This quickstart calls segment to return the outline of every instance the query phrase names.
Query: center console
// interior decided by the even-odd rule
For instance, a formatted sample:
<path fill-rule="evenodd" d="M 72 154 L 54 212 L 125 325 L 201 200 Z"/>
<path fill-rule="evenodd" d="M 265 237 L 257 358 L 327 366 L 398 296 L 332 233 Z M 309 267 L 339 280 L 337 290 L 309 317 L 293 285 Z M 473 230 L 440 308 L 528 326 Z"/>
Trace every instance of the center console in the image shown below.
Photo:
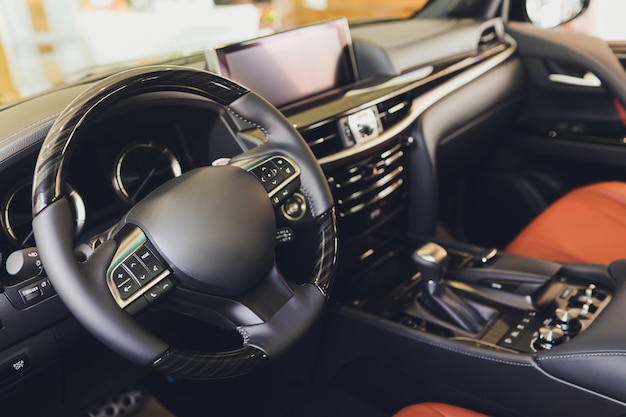
<path fill-rule="evenodd" d="M 343 301 L 354 308 L 416 330 L 432 333 L 460 342 L 513 353 L 535 353 L 549 350 L 574 338 L 588 329 L 612 299 L 608 278 L 596 273 L 591 275 L 600 280 L 602 284 L 569 276 L 559 263 L 521 257 L 488 249 L 453 243 L 427 243 L 422 245 L 406 242 L 405 247 L 394 256 L 390 255 L 385 263 L 360 277 L 354 291 L 348 291 L 343 294 Z M 445 254 L 435 261 L 442 277 L 438 293 L 445 291 L 456 298 L 442 303 L 452 304 L 451 309 L 459 311 L 455 306 L 462 302 L 469 305 L 466 315 L 477 314 L 483 316 L 475 327 L 462 325 L 467 317 L 453 317 L 428 301 L 432 295 L 428 285 L 433 285 L 432 266 L 424 266 L 424 261 L 415 261 L 419 254 L 434 245 Z M 393 284 L 375 282 L 382 270 L 393 271 L 393 275 L 384 274 Z M 583 275 L 588 271 L 579 271 L 577 275 Z"/>
<path fill-rule="evenodd" d="M 433 278 L 432 271 L 415 261 L 418 252 L 433 241 L 397 237 L 386 242 L 387 254 L 351 277 L 347 286 L 338 280 L 337 302 L 331 310 L 329 339 L 352 347 L 351 351 L 337 352 L 329 348 L 326 354 L 334 373 L 349 362 L 367 375 L 377 373 L 388 389 L 403 392 L 410 391 L 411 401 L 450 401 L 497 415 L 519 415 L 534 416 L 567 415 L 622 416 L 625 410 L 626 396 L 621 388 L 626 357 L 624 341 L 626 336 L 622 323 L 626 314 L 624 285 L 615 282 L 615 277 L 626 276 L 626 264 L 620 262 L 611 266 L 562 264 L 511 255 L 503 252 L 439 240 L 435 243 L 447 253 L 447 265 L 443 279 L 446 290 L 483 312 L 487 312 L 480 328 L 469 330 L 420 301 Z"/>

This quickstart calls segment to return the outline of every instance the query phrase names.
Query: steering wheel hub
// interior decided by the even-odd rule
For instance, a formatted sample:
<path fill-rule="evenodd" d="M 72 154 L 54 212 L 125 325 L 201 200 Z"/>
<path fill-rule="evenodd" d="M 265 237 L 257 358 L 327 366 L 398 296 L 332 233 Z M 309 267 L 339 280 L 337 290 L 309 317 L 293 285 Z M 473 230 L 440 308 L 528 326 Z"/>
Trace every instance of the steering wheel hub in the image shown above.
<path fill-rule="evenodd" d="M 263 186 L 248 172 L 233 166 L 199 168 L 187 173 L 161 186 L 136 205 L 127 215 L 126 222 L 139 226 L 186 287 L 220 296 L 238 296 L 253 286 L 270 271 L 274 263 L 275 217 L 271 203 Z"/>

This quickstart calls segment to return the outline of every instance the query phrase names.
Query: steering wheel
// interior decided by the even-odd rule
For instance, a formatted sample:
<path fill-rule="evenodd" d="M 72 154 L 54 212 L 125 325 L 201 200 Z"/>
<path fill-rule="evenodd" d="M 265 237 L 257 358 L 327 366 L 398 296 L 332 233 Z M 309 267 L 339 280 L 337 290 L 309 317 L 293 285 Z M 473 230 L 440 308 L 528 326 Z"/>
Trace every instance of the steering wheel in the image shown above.
<path fill-rule="evenodd" d="M 321 168 L 302 137 L 281 113 L 260 96 L 229 80 L 207 71 L 178 67 L 152 66 L 125 71 L 96 83 L 72 101 L 56 120 L 44 141 L 36 164 L 33 185 L 33 230 L 44 267 L 57 292 L 72 314 L 100 341 L 131 361 L 172 376 L 202 379 L 221 378 L 245 373 L 284 351 L 302 335 L 320 313 L 329 294 L 336 267 L 336 224 L 332 197 Z M 64 191 L 65 172 L 77 141 L 90 123 L 105 110 L 125 99 L 152 92 L 186 93 L 215 103 L 234 120 L 259 129 L 266 137 L 262 144 L 233 158 L 226 165 L 196 168 L 162 185 L 132 207 L 110 231 L 86 261 L 77 262 L 73 239 L 74 218 Z M 132 315 L 155 302 L 170 291 L 183 293 L 185 302 L 198 309 L 208 310 L 241 334 L 242 345 L 234 350 L 217 352 L 196 352 L 173 346 L 144 329 Z M 275 261 L 276 213 L 285 200 L 297 194 L 313 218 L 316 238 L 313 270 L 300 271 L 306 278 L 304 284 L 294 285 L 283 277 Z"/>

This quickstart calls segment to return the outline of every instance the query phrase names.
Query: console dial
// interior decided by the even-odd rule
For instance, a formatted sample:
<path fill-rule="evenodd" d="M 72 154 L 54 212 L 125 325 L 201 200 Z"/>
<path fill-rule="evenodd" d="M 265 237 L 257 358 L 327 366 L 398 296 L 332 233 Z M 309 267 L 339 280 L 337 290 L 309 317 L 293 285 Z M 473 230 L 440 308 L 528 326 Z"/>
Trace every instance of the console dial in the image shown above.
<path fill-rule="evenodd" d="M 180 162 L 168 148 L 162 144 L 150 141 L 134 143 L 123 149 L 115 160 L 113 182 L 115 190 L 122 199 L 132 204 L 139 201 L 156 188 L 169 180 L 182 175 L 182 170 Z"/>

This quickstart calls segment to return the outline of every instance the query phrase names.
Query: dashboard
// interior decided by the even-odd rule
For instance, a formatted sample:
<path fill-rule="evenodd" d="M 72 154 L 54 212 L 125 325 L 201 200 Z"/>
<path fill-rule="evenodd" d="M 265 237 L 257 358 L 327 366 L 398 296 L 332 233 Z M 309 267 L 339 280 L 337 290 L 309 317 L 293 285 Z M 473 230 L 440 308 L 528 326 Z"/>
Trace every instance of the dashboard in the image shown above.
<path fill-rule="evenodd" d="M 108 289 L 122 294 L 125 283 L 137 283 L 127 307 L 119 303 L 111 310 L 133 323 L 140 323 L 163 341 L 170 337 L 186 346 L 200 344 L 206 352 L 231 352 L 262 323 L 284 310 L 277 327 L 292 335 L 304 329 L 281 325 L 295 317 L 319 318 L 289 304 L 297 290 L 311 284 L 309 273 L 337 268 L 326 318 L 308 328 L 321 338 L 305 346 L 307 360 L 315 354 L 311 380 L 329 380 L 345 371 L 351 387 L 414 399 L 437 397 L 454 403 L 461 395 L 491 415 L 623 415 L 623 289 L 614 290 L 624 275 L 624 265 L 569 265 L 507 255 L 492 249 L 444 241 L 451 259 L 447 266 L 416 266 L 416 247 L 437 240 L 442 205 L 463 215 L 464 204 L 481 198 L 468 192 L 466 179 L 488 158 L 507 172 L 511 156 L 500 158 L 505 137 L 527 116 L 531 106 L 562 91 L 572 98 L 578 90 L 553 85 L 544 92 L 535 70 L 572 40 L 563 35 L 509 24 L 506 34 L 501 19 L 415 19 L 369 22 L 345 31 L 344 21 L 322 33 L 340 60 L 340 77 L 331 78 L 332 62 L 324 61 L 326 77 L 312 89 L 274 97 L 287 143 L 268 139 L 270 131 L 239 116 L 250 102 L 226 100 L 230 109 L 183 88 L 125 96 L 77 130 L 82 137 L 65 150 L 71 157 L 60 172 L 77 222 L 74 225 L 75 254 L 80 261 L 99 245 L 106 245 L 97 256 L 119 243 L 111 257 L 121 261 L 102 268 Z M 146 367 L 134 366 L 91 335 L 107 319 L 90 307 L 98 304 L 96 297 L 79 300 L 74 316 L 55 291 L 71 300 L 77 280 L 49 280 L 41 270 L 31 225 L 33 169 L 45 138 L 68 104 L 99 80 L 86 81 L 55 90 L 0 110 L 0 404 L 10 415 L 78 415 L 95 401 L 146 374 Z M 168 294 L 158 288 L 142 284 L 131 268 L 149 265 L 140 260 L 154 248 L 155 238 L 122 228 L 139 248 L 120 241 L 104 242 L 99 239 L 121 220 L 142 210 L 148 216 L 167 205 L 167 213 L 158 219 L 177 220 L 157 236 L 193 255 L 197 270 L 206 271 L 206 258 L 197 254 L 211 253 L 218 277 L 230 282 L 232 270 L 227 267 L 266 248 L 273 280 L 268 288 L 255 280 L 240 292 L 193 294 L 195 287 L 182 285 L 188 274 L 179 267 L 155 279 L 168 278 Z M 195 56 L 183 64 L 233 75 L 265 79 L 236 67 L 269 51 L 275 55 L 268 71 L 301 70 L 288 64 L 297 32 L 287 32 L 286 50 L 271 37 Z M 477 334 L 435 317 L 416 303 L 445 274 L 451 289 L 477 302 L 484 302 L 486 323 Z M 291 156 L 299 168 L 308 168 L 323 195 L 322 214 L 307 200 L 306 169 L 290 172 L 283 188 L 262 188 L 265 172 Z M 246 240 L 230 245 L 229 264 L 217 255 L 229 235 L 255 235 L 251 224 L 243 222 L 258 214 L 266 220 L 260 245 Z M 195 176 L 191 171 L 220 171 L 214 167 L 232 162 L 229 170 L 251 186 L 237 196 L 238 189 L 223 189 L 221 177 Z M 249 305 L 235 303 L 251 295 L 265 296 L 255 300 L 267 320 L 258 316 L 247 319 Z M 187 201 L 210 183 L 210 191 L 202 195 L 203 212 L 171 201 Z M 253 207 L 232 222 L 202 214 Z M 322 312 L 329 286 L 309 287 Z M 169 193 L 190 177 L 199 178 L 187 194 Z M 589 316 L 576 326 L 568 308 L 586 308 Z M 578 51 L 564 56 L 604 69 Z M 537 137 L 543 147 L 567 141 L 560 137 Z M 549 99 L 530 115 L 540 115 L 548 107 L 560 108 Z M 170 71 L 204 79 L 215 77 L 195 71 Z M 588 110 L 585 94 L 570 105 Z M 259 200 L 231 199 L 259 191 Z M 157 288 L 158 304 L 150 304 L 148 293 Z M 442 200 L 448 190 L 466 199 Z M 532 396 L 533 400 L 519 403 L 520 391 Z M 246 314 L 244 325 L 227 315 Z M 132 345 L 134 338 L 106 335 Z M 283 348 L 288 344 L 270 337 L 264 339 Z M 135 310 L 128 308 L 141 297 L 146 302 Z M 231 203 L 220 209 L 210 197 Z M 272 288 L 288 282 L 277 297 Z M 494 201 L 506 200 L 496 187 Z M 79 324 L 89 322 L 91 333 Z"/>

